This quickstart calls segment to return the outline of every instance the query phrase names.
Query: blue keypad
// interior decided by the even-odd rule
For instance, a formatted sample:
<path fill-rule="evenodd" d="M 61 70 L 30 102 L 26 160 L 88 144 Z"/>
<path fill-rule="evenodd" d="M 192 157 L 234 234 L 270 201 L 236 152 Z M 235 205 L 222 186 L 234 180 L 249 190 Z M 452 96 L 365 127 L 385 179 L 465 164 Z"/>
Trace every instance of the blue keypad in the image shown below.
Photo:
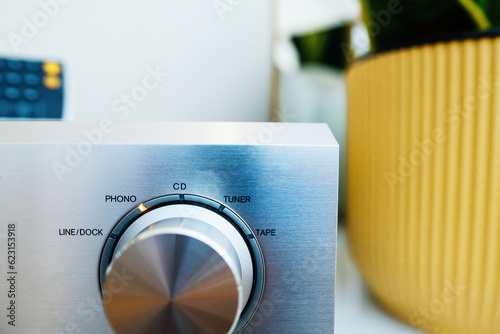
<path fill-rule="evenodd" d="M 0 119 L 13 119 L 17 118 L 21 119 L 61 119 L 63 114 L 64 80 L 63 67 L 60 63 L 52 61 L 38 61 L 0 58 Z"/>

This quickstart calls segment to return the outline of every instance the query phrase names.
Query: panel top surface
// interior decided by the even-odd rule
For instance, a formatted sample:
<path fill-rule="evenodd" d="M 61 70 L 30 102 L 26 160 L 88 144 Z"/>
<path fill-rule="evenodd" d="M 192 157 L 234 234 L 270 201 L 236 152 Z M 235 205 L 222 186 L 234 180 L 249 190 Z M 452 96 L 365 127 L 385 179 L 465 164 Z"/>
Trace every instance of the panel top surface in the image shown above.
<path fill-rule="evenodd" d="M 338 145 L 326 124 L 292 123 L 266 123 L 176 122 L 155 122 L 121 123 L 104 122 L 98 123 L 73 122 L 0 122 L 0 143 L 58 143 L 75 144 L 86 141 L 102 144 L 190 145 L 332 145 Z"/>

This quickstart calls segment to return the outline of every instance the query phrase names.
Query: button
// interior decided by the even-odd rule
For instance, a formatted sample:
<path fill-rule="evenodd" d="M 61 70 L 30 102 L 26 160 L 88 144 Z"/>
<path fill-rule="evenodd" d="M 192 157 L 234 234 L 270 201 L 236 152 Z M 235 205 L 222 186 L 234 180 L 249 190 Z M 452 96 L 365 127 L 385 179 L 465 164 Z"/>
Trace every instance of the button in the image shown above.
<path fill-rule="evenodd" d="M 55 62 L 45 62 L 42 67 L 44 72 L 50 75 L 57 75 L 61 73 L 61 65 Z"/>
<path fill-rule="evenodd" d="M 39 97 L 39 93 L 34 89 L 26 89 L 25 91 L 24 89 L 24 94 L 23 94 L 26 99 L 31 100 L 35 100 Z"/>
<path fill-rule="evenodd" d="M 32 73 L 27 73 L 26 75 L 25 73 L 24 79 L 25 83 L 29 85 L 36 85 L 40 83 L 40 77 Z"/>
<path fill-rule="evenodd" d="M 12 99 L 16 99 L 20 97 L 20 91 L 18 89 L 11 87 L 5 89 L 5 96 L 8 98 Z"/>
<path fill-rule="evenodd" d="M 29 117 L 31 114 L 33 110 L 32 106 L 28 103 L 23 101 L 16 103 L 16 114 L 20 117 Z"/>
<path fill-rule="evenodd" d="M 22 61 L 16 60 L 7 60 L 6 64 L 8 68 L 12 69 L 13 70 L 18 70 L 22 69 L 23 65 Z"/>
<path fill-rule="evenodd" d="M 19 84 L 22 80 L 21 76 L 17 73 L 13 72 L 10 72 L 5 75 L 5 77 L 6 81 L 11 84 Z"/>
<path fill-rule="evenodd" d="M 41 69 L 41 63 L 39 62 L 27 61 L 26 63 L 25 61 L 25 66 L 28 70 L 33 71 L 40 71 Z"/>
<path fill-rule="evenodd" d="M 48 75 L 43 78 L 44 85 L 49 89 L 54 90 L 60 88 L 61 84 L 61 80 L 60 78 L 56 76 L 52 76 Z"/>

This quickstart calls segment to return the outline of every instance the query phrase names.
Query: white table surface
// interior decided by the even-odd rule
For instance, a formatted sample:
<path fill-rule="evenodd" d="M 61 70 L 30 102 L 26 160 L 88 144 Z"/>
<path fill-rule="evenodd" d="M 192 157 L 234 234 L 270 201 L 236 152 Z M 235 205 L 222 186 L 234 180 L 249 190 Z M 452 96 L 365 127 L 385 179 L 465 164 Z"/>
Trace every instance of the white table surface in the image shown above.
<path fill-rule="evenodd" d="M 348 248 L 345 228 L 341 225 L 339 229 L 338 244 L 337 266 L 336 289 L 335 318 L 335 334 L 416 334 L 422 332 L 407 325 L 394 318 L 377 306 L 363 282 L 354 264 Z"/>

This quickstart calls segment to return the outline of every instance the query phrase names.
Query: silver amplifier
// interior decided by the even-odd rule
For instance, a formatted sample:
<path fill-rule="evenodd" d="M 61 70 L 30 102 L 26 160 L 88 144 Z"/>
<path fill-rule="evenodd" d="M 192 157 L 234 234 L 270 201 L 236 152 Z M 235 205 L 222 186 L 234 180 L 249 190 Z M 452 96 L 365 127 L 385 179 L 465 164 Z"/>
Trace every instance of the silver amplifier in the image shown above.
<path fill-rule="evenodd" d="M 104 119 L 99 123 L 44 123 L 0 122 L 0 309 L 0 333 L 183 333 L 241 333 L 250 334 L 333 333 L 337 208 L 338 146 L 327 125 L 311 124 L 246 123 L 115 123 Z"/>

